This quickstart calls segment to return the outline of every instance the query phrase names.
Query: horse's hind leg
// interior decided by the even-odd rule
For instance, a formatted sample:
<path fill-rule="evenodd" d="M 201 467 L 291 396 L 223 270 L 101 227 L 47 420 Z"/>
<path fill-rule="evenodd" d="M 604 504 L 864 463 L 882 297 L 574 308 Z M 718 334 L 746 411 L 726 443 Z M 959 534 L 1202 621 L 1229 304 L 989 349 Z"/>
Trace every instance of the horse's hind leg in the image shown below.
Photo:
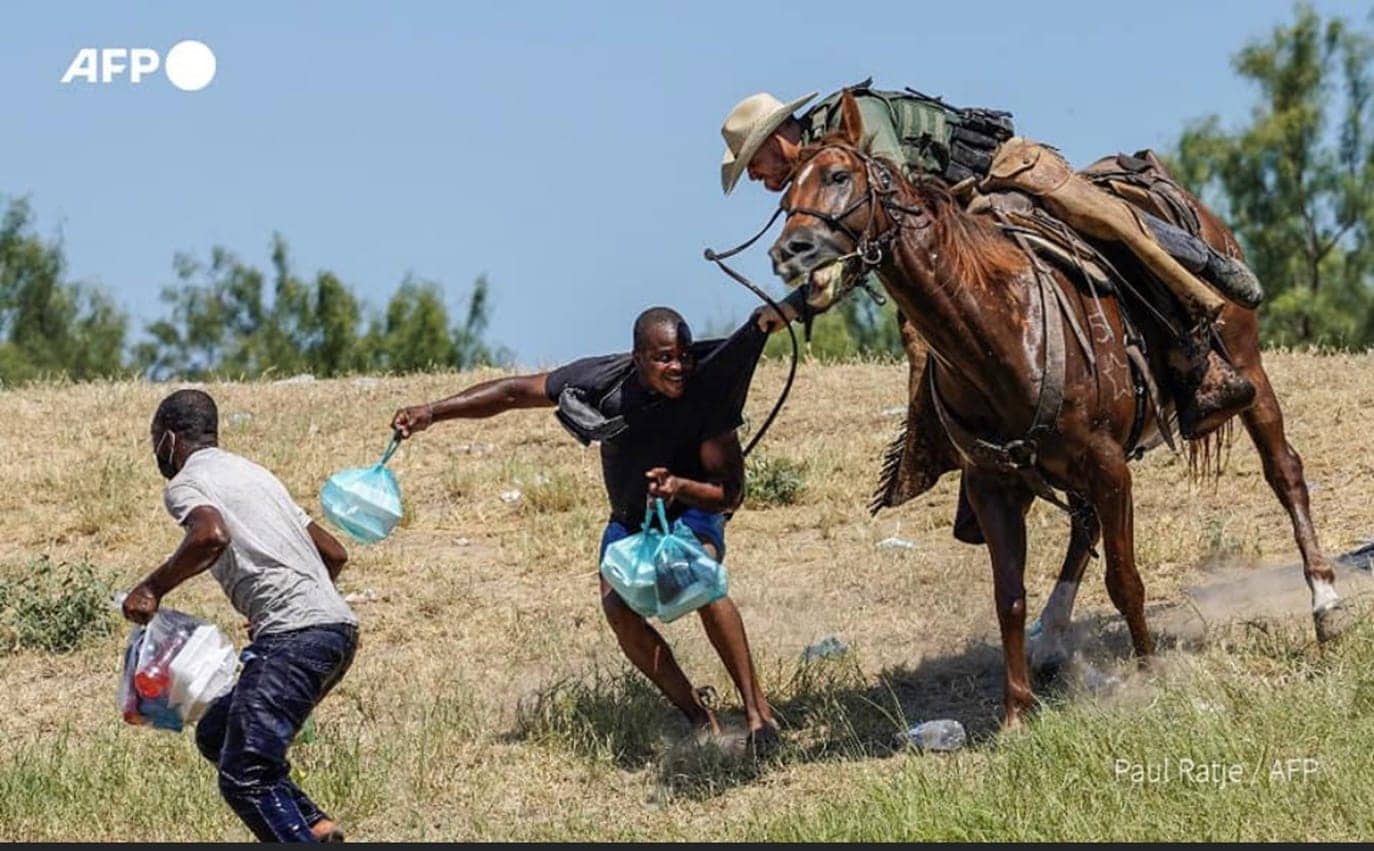
<path fill-rule="evenodd" d="M 1134 562 L 1132 475 L 1120 447 L 1109 441 L 1095 448 L 1088 477 L 1089 499 L 1094 506 L 1101 524 L 1106 562 L 1105 578 L 1109 596 L 1126 621 L 1136 655 L 1143 660 L 1153 654 L 1154 646 L 1144 616 L 1144 586 Z"/>
<path fill-rule="evenodd" d="M 1070 641 L 1072 613 L 1077 593 L 1093 547 L 1100 540 L 1101 526 L 1091 505 L 1075 494 L 1069 494 L 1072 527 L 1070 540 L 1058 580 L 1041 614 L 1030 630 L 1030 660 L 1032 672 L 1038 677 L 1047 678 L 1054 676 L 1071 658 L 1073 651 Z"/>
<path fill-rule="evenodd" d="M 1024 571 L 1026 552 L 1025 512 L 1033 497 L 1018 480 L 975 470 L 966 470 L 964 476 L 968 497 L 986 537 L 993 570 L 995 601 L 1004 652 L 1004 728 L 1018 728 L 1023 714 L 1032 707 L 1034 699 L 1031 687 L 1025 649 L 1025 606 Z"/>
<path fill-rule="evenodd" d="M 1286 440 L 1282 412 L 1266 375 L 1256 360 L 1242 369 L 1256 388 L 1255 403 L 1242 414 L 1244 424 L 1259 454 L 1266 480 L 1290 516 L 1296 541 L 1302 556 L 1304 575 L 1311 593 L 1312 611 L 1318 639 L 1323 642 L 1335 637 L 1349 625 L 1353 615 L 1343 606 L 1334 585 L 1334 572 L 1328 564 L 1320 548 L 1311 518 L 1308 492 L 1299 455 Z"/>

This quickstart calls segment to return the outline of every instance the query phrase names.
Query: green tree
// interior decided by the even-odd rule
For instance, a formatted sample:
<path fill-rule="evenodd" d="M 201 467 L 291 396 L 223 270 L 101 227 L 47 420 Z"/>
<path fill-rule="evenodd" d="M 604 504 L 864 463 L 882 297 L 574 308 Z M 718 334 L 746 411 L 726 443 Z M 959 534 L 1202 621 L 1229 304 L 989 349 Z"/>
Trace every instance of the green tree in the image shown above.
<path fill-rule="evenodd" d="M 165 288 L 161 297 L 171 308 L 170 316 L 152 323 L 147 330 L 151 340 L 136 347 L 136 361 L 152 378 L 201 378 L 218 374 L 232 377 L 255 376 L 262 372 L 258 352 L 267 311 L 263 303 L 263 275 L 259 270 L 245 264 L 225 249 L 216 246 L 207 265 L 186 254 L 175 255 L 174 267 L 179 283 Z"/>
<path fill-rule="evenodd" d="M 825 313 L 817 316 L 813 322 L 810 355 L 824 362 L 835 362 L 866 358 L 893 358 L 904 356 L 894 307 L 890 301 L 881 307 L 863 291 L 855 291 Z M 790 342 L 785 334 L 772 335 L 765 348 L 765 354 L 770 357 L 787 357 L 790 353 Z M 799 325 L 796 329 L 799 336 L 802 332 Z"/>
<path fill-rule="evenodd" d="M 434 282 L 421 282 L 407 278 L 388 302 L 383 319 L 373 324 L 364 343 L 370 368 L 376 371 L 402 373 L 430 370 L 438 368 L 466 369 L 478 366 L 508 363 L 511 358 L 508 350 L 488 344 L 485 335 L 490 319 L 490 284 L 484 274 L 475 280 L 462 321 L 450 327 L 448 310 L 442 289 Z"/>
<path fill-rule="evenodd" d="M 1234 229 L 1267 293 L 1261 312 L 1263 337 L 1269 343 L 1356 347 L 1374 342 L 1374 295 L 1371 291 L 1374 255 L 1374 117 L 1371 113 L 1371 67 L 1374 63 L 1374 40 L 1340 17 L 1324 20 L 1306 4 L 1296 7 L 1294 21 L 1245 46 L 1232 60 L 1236 72 L 1259 87 L 1260 97 L 1246 126 L 1227 132 L 1214 115 L 1193 124 L 1181 135 L 1174 163 L 1178 178 L 1202 194 Z"/>
<path fill-rule="evenodd" d="M 265 274 L 217 246 L 206 265 L 187 255 L 178 255 L 174 262 L 179 283 L 164 289 L 163 300 L 171 305 L 171 316 L 148 327 L 151 340 L 137 347 L 137 360 L 153 377 L 218 375 L 252 377 L 270 373 L 288 375 L 304 372 L 329 377 L 363 369 L 368 365 L 364 351 L 358 347 L 362 306 L 349 289 L 331 272 L 319 271 L 312 284 L 293 273 L 285 240 L 278 233 L 272 243 L 272 299 L 269 306 L 265 299 Z"/>
<path fill-rule="evenodd" d="M 118 374 L 125 370 L 124 351 L 127 317 L 102 290 L 65 280 L 65 257 L 60 240 L 45 241 L 34 232 L 32 212 L 26 200 L 9 201 L 0 220 L 0 383 L 13 384 L 45 376 L 61 375 L 79 380 Z"/>
<path fill-rule="evenodd" d="M 268 301 L 269 276 L 220 247 L 213 248 L 208 264 L 180 254 L 174 262 L 179 283 L 164 289 L 163 300 L 171 306 L 170 316 L 147 327 L 150 339 L 136 348 L 137 361 L 152 377 L 256 377 L 266 374 L 289 375 L 306 372 L 325 378 L 364 371 L 411 372 L 436 368 L 461 368 L 504 360 L 506 351 L 490 347 L 484 337 L 489 321 L 489 285 L 484 275 L 477 280 L 462 323 L 452 327 L 443 293 L 438 284 L 405 280 L 390 300 L 383 315 L 362 332 L 365 307 L 348 286 L 330 271 L 319 271 L 310 282 L 294 272 L 284 238 L 273 235 Z"/>
<path fill-rule="evenodd" d="M 453 330 L 454 351 L 457 368 L 468 368 L 505 362 L 510 359 L 508 351 L 500 348 L 493 350 L 484 338 L 489 324 L 490 298 L 490 286 L 486 275 L 482 274 L 476 279 L 468 304 L 466 315 L 462 323 Z"/>
<path fill-rule="evenodd" d="M 379 371 L 395 373 L 417 372 L 456 365 L 456 349 L 448 327 L 449 316 L 440 287 L 432 282 L 419 282 L 407 278 L 388 302 L 382 322 L 374 324 L 369 336 L 372 367 Z"/>

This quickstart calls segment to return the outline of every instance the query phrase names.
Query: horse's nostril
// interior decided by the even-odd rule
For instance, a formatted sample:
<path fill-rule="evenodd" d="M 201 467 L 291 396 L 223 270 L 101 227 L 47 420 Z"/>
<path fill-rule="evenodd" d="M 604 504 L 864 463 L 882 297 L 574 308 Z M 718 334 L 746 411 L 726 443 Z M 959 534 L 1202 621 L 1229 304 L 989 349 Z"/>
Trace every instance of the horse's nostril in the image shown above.
<path fill-rule="evenodd" d="M 815 247 L 812 242 L 804 239 L 794 238 L 787 243 L 787 252 L 793 256 L 803 256 L 813 251 Z"/>

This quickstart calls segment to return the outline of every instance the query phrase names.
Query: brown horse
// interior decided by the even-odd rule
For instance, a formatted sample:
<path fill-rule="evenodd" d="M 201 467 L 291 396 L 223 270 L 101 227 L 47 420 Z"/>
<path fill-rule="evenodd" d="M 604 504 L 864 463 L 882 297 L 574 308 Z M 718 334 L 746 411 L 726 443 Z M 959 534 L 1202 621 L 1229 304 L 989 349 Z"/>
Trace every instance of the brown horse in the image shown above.
<path fill-rule="evenodd" d="M 810 284 L 809 302 L 817 311 L 830 307 L 869 269 L 876 270 L 889 294 L 926 342 L 935 367 L 932 388 L 964 439 L 1019 452 L 996 455 L 961 450 L 964 485 L 989 549 L 1005 663 L 1005 722 L 1015 726 L 1032 703 L 1025 639 L 1026 512 L 1037 495 L 1069 494 L 1073 530 L 1059 581 L 1041 618 L 1050 655 L 1061 653 L 1075 591 L 1096 541 L 1104 540 L 1107 590 L 1128 625 L 1135 652 L 1144 662 L 1154 651 L 1144 615 L 1144 588 L 1134 562 L 1132 479 L 1126 456 L 1137 412 L 1122 313 L 1114 297 L 1103 297 L 1099 307 L 1056 268 L 1034 262 L 1013 240 L 983 217 L 967 214 L 939 183 L 909 184 L 896 170 L 862 152 L 863 127 L 855 101 L 845 95 L 839 133 L 805 150 L 783 202 L 787 224 L 770 251 L 776 273 L 791 285 Z M 1233 304 L 1223 313 L 1219 331 L 1237 369 L 1257 387 L 1255 402 L 1241 416 L 1261 457 L 1266 479 L 1290 515 L 1302 557 L 1319 639 L 1335 636 L 1348 620 L 1312 525 L 1301 460 L 1285 439 L 1281 411 L 1261 363 L 1256 314 Z M 1082 328 L 1094 328 L 1088 346 L 1074 343 L 1050 314 L 1057 310 L 1051 287 L 1060 287 L 1067 307 Z M 1215 217 L 1203 209 L 1203 237 L 1215 247 L 1235 248 L 1234 238 Z M 1062 401 L 1045 417 L 1051 360 L 1062 363 Z M 1161 425 L 1146 405 L 1147 432 Z"/>

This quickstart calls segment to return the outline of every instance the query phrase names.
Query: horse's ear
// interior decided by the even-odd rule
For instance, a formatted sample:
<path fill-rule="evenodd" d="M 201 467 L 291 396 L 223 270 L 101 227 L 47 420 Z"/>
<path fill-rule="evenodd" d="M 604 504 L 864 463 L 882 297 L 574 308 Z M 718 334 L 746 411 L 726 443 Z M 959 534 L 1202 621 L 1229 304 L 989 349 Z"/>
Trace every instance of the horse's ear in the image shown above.
<path fill-rule="evenodd" d="M 856 100 L 849 90 L 845 90 L 842 94 L 840 104 L 841 118 L 838 133 L 845 141 L 856 149 L 861 148 L 864 136 L 864 131 L 861 113 Z"/>

